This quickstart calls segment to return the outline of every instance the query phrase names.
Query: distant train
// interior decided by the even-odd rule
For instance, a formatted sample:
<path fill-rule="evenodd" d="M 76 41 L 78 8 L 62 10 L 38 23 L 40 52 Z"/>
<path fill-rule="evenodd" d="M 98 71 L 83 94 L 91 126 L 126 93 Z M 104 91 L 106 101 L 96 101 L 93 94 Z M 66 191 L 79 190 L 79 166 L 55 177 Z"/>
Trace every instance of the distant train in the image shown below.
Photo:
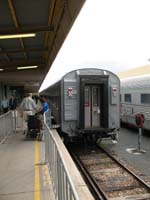
<path fill-rule="evenodd" d="M 123 79 L 121 81 L 121 91 L 120 98 L 121 106 L 120 110 L 121 116 L 121 122 L 122 122 L 134 127 L 137 127 L 135 119 L 135 116 L 138 114 L 143 114 L 145 119 L 143 128 L 147 130 L 150 130 L 150 75 L 143 75 L 145 76 L 134 77 Z"/>
<path fill-rule="evenodd" d="M 59 81 L 41 93 L 49 96 L 51 110 L 54 117 L 55 122 L 60 125 L 60 129 L 63 134 L 65 138 L 70 139 L 71 141 L 75 138 L 81 138 L 85 137 L 90 138 L 103 138 L 108 137 L 116 140 L 118 135 L 117 131 L 120 127 L 120 79 L 116 75 L 109 71 L 101 69 L 91 69 L 86 68 L 73 71 L 68 73 Z"/>

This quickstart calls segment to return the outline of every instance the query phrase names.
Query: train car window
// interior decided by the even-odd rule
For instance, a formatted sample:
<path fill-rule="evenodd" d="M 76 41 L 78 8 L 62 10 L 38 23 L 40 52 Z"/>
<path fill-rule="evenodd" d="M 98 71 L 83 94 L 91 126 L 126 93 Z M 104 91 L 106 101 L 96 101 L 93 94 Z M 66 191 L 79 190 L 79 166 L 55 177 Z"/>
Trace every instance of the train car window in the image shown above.
<path fill-rule="evenodd" d="M 141 94 L 141 103 L 146 104 L 150 104 L 150 94 Z"/>
<path fill-rule="evenodd" d="M 98 106 L 98 88 L 93 88 L 93 106 Z"/>
<path fill-rule="evenodd" d="M 85 102 L 84 100 L 84 106 L 89 106 L 89 88 L 85 88 L 84 93 Z"/>
<path fill-rule="evenodd" d="M 131 103 L 132 102 L 131 95 L 132 94 L 125 94 L 125 102 Z"/>

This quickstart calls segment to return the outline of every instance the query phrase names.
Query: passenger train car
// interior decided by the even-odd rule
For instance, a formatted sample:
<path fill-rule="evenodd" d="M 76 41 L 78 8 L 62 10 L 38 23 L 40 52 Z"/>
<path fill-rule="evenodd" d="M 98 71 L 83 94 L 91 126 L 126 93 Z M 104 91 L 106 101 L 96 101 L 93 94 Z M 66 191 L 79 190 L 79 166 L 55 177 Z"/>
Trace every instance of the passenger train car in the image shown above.
<path fill-rule="evenodd" d="M 60 125 L 60 128 L 66 137 L 72 140 L 76 137 L 81 138 L 85 136 L 92 137 L 97 139 L 107 137 L 111 138 L 116 139 L 117 135 L 117 131 L 120 127 L 120 81 L 118 77 L 114 74 L 112 72 L 101 69 L 93 69 L 81 69 L 73 71 L 68 73 L 59 81 L 42 92 L 44 94 L 48 96 L 50 100 L 50 106 L 56 123 Z"/>
<path fill-rule="evenodd" d="M 134 77 L 122 79 L 121 82 L 121 92 L 120 96 L 121 106 L 121 112 L 120 110 L 121 116 L 121 122 L 125 123 L 132 126 L 137 127 L 135 120 L 135 116 L 138 114 L 143 114 L 145 119 L 143 128 L 147 130 L 150 130 L 150 75 L 144 75 L 142 76 Z"/>

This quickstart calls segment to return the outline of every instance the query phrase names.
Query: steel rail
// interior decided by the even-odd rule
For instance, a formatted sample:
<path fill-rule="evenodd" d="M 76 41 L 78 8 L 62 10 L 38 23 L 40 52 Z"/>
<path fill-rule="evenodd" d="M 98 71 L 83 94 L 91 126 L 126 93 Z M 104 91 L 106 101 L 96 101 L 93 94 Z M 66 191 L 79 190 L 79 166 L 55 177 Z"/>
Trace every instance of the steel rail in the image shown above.
<path fill-rule="evenodd" d="M 115 196 L 114 198 L 107 196 L 109 195 L 105 192 L 112 192 L 116 191 L 117 192 L 118 188 L 117 190 L 115 189 L 109 191 L 105 190 L 105 187 L 103 190 L 103 187 L 99 185 L 97 181 L 92 175 L 88 168 L 87 168 L 82 160 L 83 159 L 79 157 L 81 156 L 77 154 L 76 151 L 71 150 L 71 148 L 69 148 L 69 151 L 74 161 L 83 175 L 84 178 L 89 186 L 89 188 L 91 191 L 94 197 L 99 200 L 99 199 L 104 200 L 115 199 Z M 127 167 L 123 165 L 120 161 L 115 158 L 108 152 L 106 150 L 99 146 L 96 147 L 98 147 L 97 149 L 101 150 L 101 153 L 103 153 L 107 156 L 116 164 L 123 170 L 127 173 L 134 178 L 134 180 L 138 181 L 139 185 L 138 188 L 142 188 L 146 190 L 146 192 L 150 194 L 150 186 L 143 180 Z M 137 186 L 135 185 L 131 185 L 133 186 L 128 186 L 122 187 L 122 190 L 126 189 L 130 189 L 129 190 L 133 187 L 133 189 L 137 188 Z M 149 196 L 146 196 L 146 198 L 148 197 L 149 199 Z M 120 192 L 120 187 L 118 187 L 119 189 Z M 144 197 L 140 197 L 138 198 L 142 198 Z M 131 198 L 130 195 L 129 198 Z M 83 156 L 84 158 L 84 155 Z"/>
<path fill-rule="evenodd" d="M 86 167 L 84 165 L 80 158 L 74 153 L 70 150 L 70 151 L 69 151 L 73 159 L 77 165 L 79 169 L 82 173 L 84 177 L 85 178 L 87 183 L 89 186 L 92 193 L 96 199 L 97 200 L 106 200 L 110 199 L 108 197 L 101 187 L 99 186 L 98 185 L 96 181 L 94 179 L 90 174 Z"/>
<path fill-rule="evenodd" d="M 124 169 L 130 174 L 138 181 L 146 188 L 144 189 L 148 189 L 150 192 L 150 186 L 143 180 L 132 171 L 127 167 L 123 165 L 120 161 L 115 158 L 108 152 L 104 149 L 102 147 L 98 146 L 98 148 L 108 155 L 111 159 L 115 161 L 118 165 Z"/>

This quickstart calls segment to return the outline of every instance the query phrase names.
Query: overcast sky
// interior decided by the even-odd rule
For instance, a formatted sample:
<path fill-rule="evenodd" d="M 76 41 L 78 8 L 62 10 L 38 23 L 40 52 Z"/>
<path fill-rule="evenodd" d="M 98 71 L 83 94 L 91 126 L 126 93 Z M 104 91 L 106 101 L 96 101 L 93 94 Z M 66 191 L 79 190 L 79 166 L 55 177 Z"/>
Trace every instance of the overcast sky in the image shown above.
<path fill-rule="evenodd" d="M 148 60 L 150 57 L 150 0 L 86 0 L 86 1 L 82 9 L 71 30 L 54 62 L 41 87 L 40 91 L 46 88 L 61 78 L 65 73 L 75 69 L 89 67 L 96 67 L 109 70 L 115 73 L 131 68 L 138 67 L 149 64 Z"/>

